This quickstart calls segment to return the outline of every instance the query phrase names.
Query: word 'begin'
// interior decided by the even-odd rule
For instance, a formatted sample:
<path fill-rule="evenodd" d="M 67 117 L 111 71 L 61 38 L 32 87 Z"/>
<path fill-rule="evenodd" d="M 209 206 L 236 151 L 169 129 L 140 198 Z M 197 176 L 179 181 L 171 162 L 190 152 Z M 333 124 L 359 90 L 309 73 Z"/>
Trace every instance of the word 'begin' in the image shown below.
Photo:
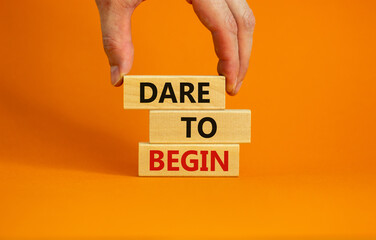
<path fill-rule="evenodd" d="M 216 171 L 215 166 L 216 168 L 217 163 L 222 169 L 222 171 L 228 171 L 229 165 L 229 155 L 228 151 L 223 151 L 223 161 L 220 157 L 217 151 L 202 151 L 190 150 L 186 151 L 180 155 L 179 150 L 168 150 L 166 159 L 163 151 L 157 150 L 150 150 L 150 171 L 160 171 L 164 169 L 168 171 L 180 171 L 181 168 L 187 171 Z"/>

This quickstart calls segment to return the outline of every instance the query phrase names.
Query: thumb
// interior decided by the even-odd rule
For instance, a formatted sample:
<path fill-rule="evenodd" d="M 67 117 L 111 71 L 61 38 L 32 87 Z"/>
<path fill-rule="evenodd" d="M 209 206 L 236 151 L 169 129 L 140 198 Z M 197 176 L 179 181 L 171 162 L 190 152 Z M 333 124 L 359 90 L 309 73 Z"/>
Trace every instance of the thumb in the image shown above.
<path fill-rule="evenodd" d="M 142 1 L 129 1 L 133 3 L 130 4 L 123 0 L 96 0 L 96 1 L 100 15 L 103 43 L 104 49 L 108 58 L 111 69 L 111 83 L 115 86 L 120 86 L 122 83 L 122 75 L 127 74 L 130 70 L 133 62 L 134 50 L 131 35 L 131 17 L 135 7 Z"/>

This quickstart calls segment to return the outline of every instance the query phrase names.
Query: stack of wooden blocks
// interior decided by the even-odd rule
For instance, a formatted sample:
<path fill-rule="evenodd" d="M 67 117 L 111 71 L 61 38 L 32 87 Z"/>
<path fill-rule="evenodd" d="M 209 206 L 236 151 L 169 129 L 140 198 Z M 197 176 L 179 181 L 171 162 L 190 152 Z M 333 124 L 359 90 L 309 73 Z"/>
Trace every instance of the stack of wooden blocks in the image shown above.
<path fill-rule="evenodd" d="M 251 132 L 251 110 L 225 110 L 225 78 L 221 76 L 124 76 L 124 109 L 150 109 L 149 143 L 139 143 L 139 176 L 239 176 L 239 143 L 249 143 Z"/>

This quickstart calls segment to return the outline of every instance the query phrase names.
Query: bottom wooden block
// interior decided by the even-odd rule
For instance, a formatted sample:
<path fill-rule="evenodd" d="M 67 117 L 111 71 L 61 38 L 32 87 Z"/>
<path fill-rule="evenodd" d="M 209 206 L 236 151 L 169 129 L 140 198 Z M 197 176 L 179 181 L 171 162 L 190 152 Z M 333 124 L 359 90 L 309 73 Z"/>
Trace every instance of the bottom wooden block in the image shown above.
<path fill-rule="evenodd" d="M 239 176 L 239 144 L 161 144 L 139 143 L 139 176 Z"/>

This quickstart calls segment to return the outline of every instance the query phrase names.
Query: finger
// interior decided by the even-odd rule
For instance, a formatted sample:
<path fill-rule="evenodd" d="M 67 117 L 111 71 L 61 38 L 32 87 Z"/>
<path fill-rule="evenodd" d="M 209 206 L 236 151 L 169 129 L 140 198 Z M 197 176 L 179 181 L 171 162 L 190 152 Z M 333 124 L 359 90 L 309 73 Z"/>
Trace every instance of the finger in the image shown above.
<path fill-rule="evenodd" d="M 127 74 L 130 70 L 133 62 L 134 50 L 131 35 L 131 16 L 135 8 L 141 1 L 133 1 L 131 4 L 123 0 L 96 0 L 96 1 L 100 15 L 103 43 L 104 49 L 108 58 L 111 69 L 111 81 L 114 86 L 120 86 L 122 83 L 122 75 Z"/>
<path fill-rule="evenodd" d="M 191 0 L 195 12 L 202 23 L 211 31 L 215 48 L 215 52 L 219 59 L 217 69 L 219 74 L 226 76 L 226 90 L 229 94 L 233 93 L 237 79 L 239 68 L 238 42 L 237 37 L 237 27 L 236 22 L 227 4 L 224 0 Z"/>
<path fill-rule="evenodd" d="M 243 80 L 245 76 L 249 65 L 249 61 L 251 53 L 253 37 L 253 33 L 255 24 L 255 19 L 252 11 L 245 0 L 226 0 L 227 3 L 236 21 L 238 29 L 238 35 L 239 57 L 240 61 L 239 68 L 239 72 L 237 78 L 237 84 L 234 90 L 233 94 L 236 94 L 239 90 L 241 86 Z"/>

